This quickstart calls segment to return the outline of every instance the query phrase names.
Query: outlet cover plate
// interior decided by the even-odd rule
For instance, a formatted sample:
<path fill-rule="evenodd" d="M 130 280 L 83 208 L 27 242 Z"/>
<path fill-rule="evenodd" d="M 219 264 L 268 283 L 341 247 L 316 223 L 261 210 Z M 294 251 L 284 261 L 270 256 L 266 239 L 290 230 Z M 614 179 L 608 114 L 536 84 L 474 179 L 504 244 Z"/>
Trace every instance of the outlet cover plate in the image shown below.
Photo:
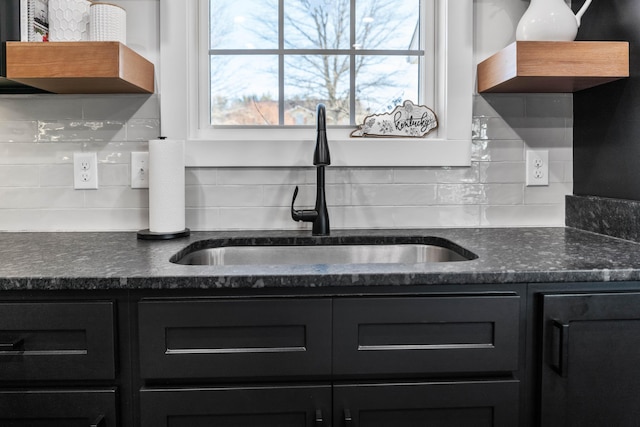
<path fill-rule="evenodd" d="M 526 150 L 526 186 L 549 186 L 549 154 L 548 150 Z"/>
<path fill-rule="evenodd" d="M 97 154 L 94 152 L 77 152 L 73 154 L 74 178 L 74 189 L 98 189 L 98 171 Z"/>

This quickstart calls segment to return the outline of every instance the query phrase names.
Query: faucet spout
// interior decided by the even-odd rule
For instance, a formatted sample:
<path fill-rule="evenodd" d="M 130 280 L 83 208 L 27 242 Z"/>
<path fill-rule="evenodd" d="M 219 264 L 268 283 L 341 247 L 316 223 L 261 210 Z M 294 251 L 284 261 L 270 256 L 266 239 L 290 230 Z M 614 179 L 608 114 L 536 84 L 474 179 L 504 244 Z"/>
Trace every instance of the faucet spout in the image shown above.
<path fill-rule="evenodd" d="M 314 210 L 296 210 L 294 206 L 298 191 L 298 187 L 295 188 L 292 201 L 291 210 L 292 219 L 296 221 L 313 222 L 312 235 L 317 236 L 328 236 L 330 233 L 329 216 L 326 204 L 325 187 L 325 166 L 330 165 L 330 156 L 326 132 L 326 109 L 324 104 L 318 104 L 317 109 L 317 130 L 316 145 L 314 153 L 313 163 L 316 167 L 317 172 L 316 187 L 316 201 Z"/>
<path fill-rule="evenodd" d="M 321 103 L 317 105 L 317 110 L 316 114 L 317 124 L 316 128 L 317 132 L 316 143 L 314 154 L 313 164 L 316 166 L 327 166 L 331 164 L 328 144 L 326 132 L 326 108 L 324 104 Z"/>

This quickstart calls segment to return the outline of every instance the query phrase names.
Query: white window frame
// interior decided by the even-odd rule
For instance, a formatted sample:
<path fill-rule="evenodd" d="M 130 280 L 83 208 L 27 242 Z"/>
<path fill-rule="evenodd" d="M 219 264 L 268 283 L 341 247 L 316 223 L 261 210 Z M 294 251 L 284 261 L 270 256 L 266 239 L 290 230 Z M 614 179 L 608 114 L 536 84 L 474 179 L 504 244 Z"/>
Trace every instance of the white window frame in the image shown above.
<path fill-rule="evenodd" d="M 219 131 L 214 140 L 209 130 L 200 125 L 203 108 L 208 108 L 200 99 L 201 74 L 204 69 L 199 25 L 206 25 L 206 14 L 199 13 L 199 2 L 208 0 L 160 0 L 160 58 L 159 85 L 162 135 L 169 138 L 186 140 L 185 163 L 187 167 L 278 167 L 311 166 L 315 134 L 313 129 L 277 129 L 265 140 L 265 131 L 258 129 L 239 129 Z M 359 167 L 445 166 L 469 166 L 471 162 L 471 133 L 474 84 L 473 47 L 473 2 L 469 0 L 428 0 L 434 2 L 436 14 L 435 61 L 435 103 L 432 107 L 438 116 L 439 126 L 436 135 L 418 139 L 400 138 L 349 138 L 346 129 L 328 129 L 332 166 Z"/>

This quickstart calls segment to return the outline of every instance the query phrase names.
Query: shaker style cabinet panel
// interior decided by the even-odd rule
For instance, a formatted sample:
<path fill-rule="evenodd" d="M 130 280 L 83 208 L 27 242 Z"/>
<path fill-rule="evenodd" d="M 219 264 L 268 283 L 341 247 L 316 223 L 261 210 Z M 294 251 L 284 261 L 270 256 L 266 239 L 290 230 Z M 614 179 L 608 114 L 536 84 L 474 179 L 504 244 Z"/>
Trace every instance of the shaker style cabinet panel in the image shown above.
<path fill-rule="evenodd" d="M 0 381 L 49 380 L 107 380 L 115 378 L 115 358 L 114 303 L 107 301 L 95 302 L 12 302 L 0 303 Z"/>
<path fill-rule="evenodd" d="M 299 386 L 216 388 L 184 389 L 143 389 L 140 393 L 142 427 L 196 427 L 229 426 L 292 427 L 329 426 L 331 413 L 331 385 L 316 385 L 314 386 Z"/>
<path fill-rule="evenodd" d="M 541 300 L 543 304 L 541 390 L 541 427 L 599 427 L 604 426 L 637 427 L 640 419 L 640 293 L 603 293 L 599 294 L 564 294 L 544 295 Z"/>
<path fill-rule="evenodd" d="M 499 372 L 510 372 L 518 369 L 519 322 L 520 301 L 517 295 L 495 296 L 416 297 L 408 298 L 347 298 L 334 300 L 334 375 L 382 375 L 425 376 L 429 374 Z"/>
<path fill-rule="evenodd" d="M 518 425 L 519 385 L 517 380 L 508 381 L 481 381 L 381 384 L 347 384 L 334 386 L 334 408 L 333 427 L 388 427 L 411 426 L 448 427 L 513 427 Z"/>
<path fill-rule="evenodd" d="M 0 425 L 4 427 L 115 427 L 119 425 L 117 418 L 116 404 L 116 389 L 103 389 L 101 390 L 72 390 L 0 391 Z"/>
<path fill-rule="evenodd" d="M 331 299 L 282 299 L 224 299 L 148 300 L 139 302 L 140 368 L 143 379 L 181 379 L 264 378 L 270 377 L 281 380 L 285 377 L 331 375 Z"/>

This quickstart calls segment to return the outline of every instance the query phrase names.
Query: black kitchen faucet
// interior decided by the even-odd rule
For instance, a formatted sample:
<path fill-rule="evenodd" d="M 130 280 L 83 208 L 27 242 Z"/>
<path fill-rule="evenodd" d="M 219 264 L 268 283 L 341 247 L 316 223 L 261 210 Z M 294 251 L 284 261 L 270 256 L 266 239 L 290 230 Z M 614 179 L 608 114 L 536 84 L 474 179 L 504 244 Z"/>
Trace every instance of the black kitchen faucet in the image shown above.
<path fill-rule="evenodd" d="M 316 192 L 316 201 L 314 210 L 298 210 L 294 209 L 295 200 L 298 193 L 298 186 L 295 187 L 291 208 L 291 214 L 294 221 L 313 222 L 312 235 L 317 236 L 328 236 L 330 233 L 329 216 L 326 204 L 325 189 L 325 166 L 331 165 L 330 156 L 326 132 L 326 109 L 324 104 L 318 104 L 316 113 L 317 125 L 317 131 L 316 144 L 313 161 L 317 171 Z"/>

